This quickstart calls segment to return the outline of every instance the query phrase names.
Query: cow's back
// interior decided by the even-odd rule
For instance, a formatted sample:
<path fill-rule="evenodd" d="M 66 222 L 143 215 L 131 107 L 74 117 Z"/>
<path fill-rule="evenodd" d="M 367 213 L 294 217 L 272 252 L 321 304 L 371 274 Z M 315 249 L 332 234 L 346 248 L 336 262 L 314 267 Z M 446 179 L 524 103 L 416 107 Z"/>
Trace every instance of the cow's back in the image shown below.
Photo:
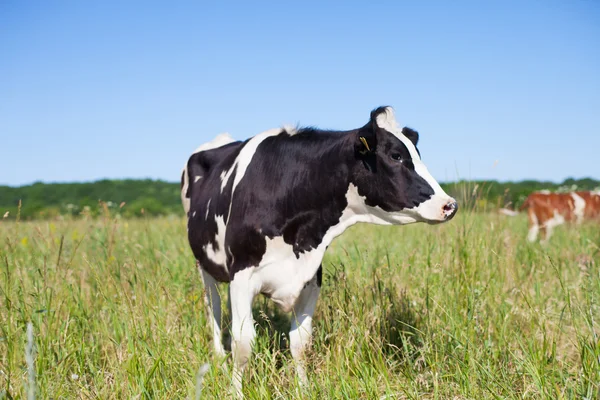
<path fill-rule="evenodd" d="M 600 192 L 593 192 L 588 191 L 584 192 L 576 192 L 585 202 L 585 213 L 584 215 L 585 219 L 600 219 Z"/>

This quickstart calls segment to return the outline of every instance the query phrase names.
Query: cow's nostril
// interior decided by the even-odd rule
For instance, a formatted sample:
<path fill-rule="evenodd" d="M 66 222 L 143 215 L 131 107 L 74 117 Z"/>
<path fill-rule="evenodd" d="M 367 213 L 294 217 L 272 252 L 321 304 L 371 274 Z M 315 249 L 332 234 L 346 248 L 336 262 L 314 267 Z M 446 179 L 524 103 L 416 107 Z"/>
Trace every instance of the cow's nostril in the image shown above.
<path fill-rule="evenodd" d="M 450 202 L 445 205 L 444 204 L 443 210 L 447 217 L 454 215 L 456 213 L 458 206 L 457 202 L 455 200 L 454 202 Z"/>

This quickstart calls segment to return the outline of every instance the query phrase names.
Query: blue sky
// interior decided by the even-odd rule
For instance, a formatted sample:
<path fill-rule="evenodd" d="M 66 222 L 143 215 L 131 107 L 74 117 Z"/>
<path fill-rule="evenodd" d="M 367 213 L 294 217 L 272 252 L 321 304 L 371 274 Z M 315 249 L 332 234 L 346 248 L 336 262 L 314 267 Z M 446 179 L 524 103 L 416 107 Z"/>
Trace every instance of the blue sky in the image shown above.
<path fill-rule="evenodd" d="M 240 140 L 284 123 L 297 123 L 335 129 L 351 129 L 364 125 L 371 109 L 384 104 L 393 105 L 400 123 L 421 131 L 420 152 L 433 175 L 440 181 L 477 178 L 505 180 L 540 179 L 559 181 L 567 177 L 600 177 L 600 2 L 594 0 L 362 2 L 153 2 L 23 1 L 3 0 L 0 9 L 0 184 L 18 185 L 39 181 L 86 181 L 104 178 L 158 178 L 177 182 L 186 159 L 197 146 L 226 130 Z"/>

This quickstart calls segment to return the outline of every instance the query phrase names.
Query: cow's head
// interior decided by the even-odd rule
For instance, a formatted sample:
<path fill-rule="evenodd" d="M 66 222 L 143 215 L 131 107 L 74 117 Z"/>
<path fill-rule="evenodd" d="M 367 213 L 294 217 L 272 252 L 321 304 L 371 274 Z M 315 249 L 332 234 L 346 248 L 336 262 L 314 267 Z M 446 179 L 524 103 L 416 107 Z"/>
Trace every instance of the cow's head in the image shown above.
<path fill-rule="evenodd" d="M 414 222 L 441 223 L 449 220 L 456 214 L 458 207 L 457 202 L 452 197 L 448 196 L 428 171 L 417 149 L 418 133 L 410 128 L 400 128 L 395 119 L 393 109 L 389 107 L 381 107 L 372 111 L 369 123 L 357 131 L 355 139 L 355 156 L 357 161 L 353 168 L 351 182 L 355 186 L 368 214 L 380 223 L 405 224 Z"/>

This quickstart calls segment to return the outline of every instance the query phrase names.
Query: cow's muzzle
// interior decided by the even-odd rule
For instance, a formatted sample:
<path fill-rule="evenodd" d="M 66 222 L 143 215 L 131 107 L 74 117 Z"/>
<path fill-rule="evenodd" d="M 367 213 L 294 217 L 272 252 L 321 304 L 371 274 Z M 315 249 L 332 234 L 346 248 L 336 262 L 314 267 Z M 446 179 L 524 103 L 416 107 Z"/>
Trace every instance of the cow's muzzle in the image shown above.
<path fill-rule="evenodd" d="M 450 199 L 443 207 L 442 213 L 445 221 L 448 221 L 454 217 L 458 210 L 458 204 L 455 199 Z"/>

